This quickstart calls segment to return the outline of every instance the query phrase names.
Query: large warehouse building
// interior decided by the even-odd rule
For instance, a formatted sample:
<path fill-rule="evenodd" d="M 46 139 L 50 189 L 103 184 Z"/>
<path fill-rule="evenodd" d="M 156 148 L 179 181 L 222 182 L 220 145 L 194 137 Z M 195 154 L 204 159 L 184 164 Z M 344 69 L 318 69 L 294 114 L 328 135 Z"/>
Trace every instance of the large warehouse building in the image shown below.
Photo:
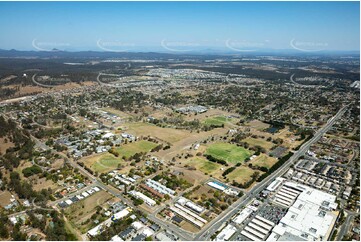
<path fill-rule="evenodd" d="M 337 218 L 338 214 L 335 210 L 337 207 L 336 196 L 314 189 L 310 187 L 291 182 L 287 182 L 286 186 L 291 189 L 303 190 L 298 196 L 296 200 L 289 209 L 285 216 L 281 220 L 279 224 L 274 227 L 271 234 L 266 241 L 273 241 L 278 240 L 282 241 L 289 240 L 328 240 Z"/>

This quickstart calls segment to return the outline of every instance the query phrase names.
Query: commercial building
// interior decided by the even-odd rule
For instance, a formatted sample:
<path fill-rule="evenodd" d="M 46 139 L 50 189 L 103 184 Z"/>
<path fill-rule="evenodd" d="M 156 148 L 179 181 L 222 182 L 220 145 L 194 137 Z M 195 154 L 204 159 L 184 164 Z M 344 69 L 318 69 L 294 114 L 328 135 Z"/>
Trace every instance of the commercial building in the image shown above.
<path fill-rule="evenodd" d="M 275 225 L 273 222 L 266 219 L 258 215 L 256 215 L 247 225 L 241 233 L 244 236 L 250 240 L 255 241 L 261 240 L 265 240 L 268 236 Z"/>
<path fill-rule="evenodd" d="M 240 224 L 246 220 L 253 212 L 253 210 L 249 208 L 246 208 L 242 210 L 233 220 L 236 224 Z"/>
<path fill-rule="evenodd" d="M 237 228 L 230 224 L 228 224 L 217 236 L 214 240 L 215 241 L 227 241 L 236 233 L 237 229 Z"/>
<path fill-rule="evenodd" d="M 307 186 L 289 182 L 287 186 L 302 190 L 302 192 L 298 195 L 297 199 L 289 209 L 278 225 L 274 227 L 268 241 L 280 240 L 328 240 L 339 213 L 335 210 L 337 207 L 336 196 L 327 193 Z"/>
<path fill-rule="evenodd" d="M 275 191 L 281 184 L 285 179 L 280 177 L 279 177 L 275 179 L 266 189 L 271 192 Z"/>

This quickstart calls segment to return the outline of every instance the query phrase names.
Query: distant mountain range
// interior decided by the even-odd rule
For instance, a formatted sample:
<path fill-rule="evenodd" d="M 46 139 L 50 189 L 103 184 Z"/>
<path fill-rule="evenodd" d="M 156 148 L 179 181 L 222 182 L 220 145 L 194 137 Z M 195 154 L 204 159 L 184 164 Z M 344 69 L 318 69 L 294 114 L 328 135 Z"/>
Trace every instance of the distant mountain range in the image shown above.
<path fill-rule="evenodd" d="M 259 50 L 250 52 L 246 52 L 225 50 L 220 50 L 209 48 L 201 50 L 178 52 L 165 51 L 151 52 L 118 52 L 96 51 L 67 51 L 59 50 L 54 48 L 52 51 L 25 51 L 12 49 L 8 50 L 0 49 L 0 58 L 5 58 L 79 58 L 128 58 L 132 59 L 136 58 L 147 59 L 155 59 L 174 58 L 181 57 L 183 58 L 202 55 L 223 56 L 244 56 L 267 55 L 302 56 L 333 55 L 344 56 L 344 55 L 356 57 L 360 57 L 360 51 L 329 51 L 307 52 L 298 51 L 293 49 L 284 49 L 280 50 L 270 49 Z"/>

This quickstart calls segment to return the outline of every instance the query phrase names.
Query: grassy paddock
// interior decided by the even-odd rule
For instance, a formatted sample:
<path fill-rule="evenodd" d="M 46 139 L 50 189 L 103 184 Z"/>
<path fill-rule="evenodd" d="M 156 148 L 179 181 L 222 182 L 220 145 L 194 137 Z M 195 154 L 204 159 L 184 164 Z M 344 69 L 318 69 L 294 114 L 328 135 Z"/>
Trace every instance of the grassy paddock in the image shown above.
<path fill-rule="evenodd" d="M 253 160 L 251 161 L 252 165 L 257 166 L 263 167 L 270 168 L 277 162 L 277 158 L 271 157 L 265 154 L 261 154 L 261 155 L 257 157 Z"/>
<path fill-rule="evenodd" d="M 213 174 L 218 172 L 216 171 L 220 171 L 221 165 L 207 160 L 203 158 L 199 157 L 195 157 L 186 161 L 188 163 L 186 163 L 187 165 L 195 167 L 198 170 L 203 172 L 204 173 Z"/>
<path fill-rule="evenodd" d="M 270 150 L 274 145 L 274 144 L 265 140 L 261 139 L 257 139 L 249 137 L 250 138 L 247 138 L 241 141 L 246 142 L 252 146 L 260 146 L 265 149 L 268 150 Z"/>
<path fill-rule="evenodd" d="M 238 167 L 232 172 L 227 175 L 227 178 L 231 181 L 235 180 L 235 181 L 239 183 L 243 183 L 248 181 L 251 180 L 251 176 L 254 172 L 255 171 L 250 168 L 245 166 L 242 166 Z"/>

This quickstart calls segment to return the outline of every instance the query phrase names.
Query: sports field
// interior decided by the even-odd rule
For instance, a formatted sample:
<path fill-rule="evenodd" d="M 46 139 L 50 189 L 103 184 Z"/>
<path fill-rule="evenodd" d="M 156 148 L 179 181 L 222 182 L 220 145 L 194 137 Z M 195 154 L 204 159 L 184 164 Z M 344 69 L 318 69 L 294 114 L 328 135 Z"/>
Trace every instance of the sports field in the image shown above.
<path fill-rule="evenodd" d="M 119 153 L 119 157 L 123 157 L 124 156 L 127 158 L 137 153 L 143 152 L 146 153 L 158 145 L 158 144 L 146 140 L 142 140 L 140 141 L 134 142 L 123 145 L 120 146 L 122 147 L 116 148 L 117 153 L 118 151 Z"/>
<path fill-rule="evenodd" d="M 234 165 L 240 162 L 242 162 L 247 158 L 251 156 L 253 152 L 242 147 L 237 146 L 237 145 L 226 143 L 213 143 L 207 147 L 205 155 L 206 154 L 207 154 L 219 159 L 223 160 L 229 163 Z"/>
<path fill-rule="evenodd" d="M 268 150 L 270 150 L 274 145 L 274 144 L 263 139 L 257 139 L 249 137 L 243 140 L 242 141 L 242 142 L 246 142 L 252 146 L 260 146 L 265 149 Z"/>
<path fill-rule="evenodd" d="M 185 161 L 185 164 L 194 167 L 198 170 L 203 172 L 204 173 L 213 174 L 222 172 L 220 170 L 220 168 L 223 166 L 221 165 L 207 160 L 207 159 L 200 157 L 195 157 Z"/>
<path fill-rule="evenodd" d="M 233 180 L 239 183 L 243 183 L 248 181 L 250 180 L 252 175 L 254 172 L 255 171 L 250 168 L 245 166 L 242 166 L 238 167 L 232 172 L 227 175 L 227 177 L 230 181 L 234 181 Z"/>
<path fill-rule="evenodd" d="M 125 163 L 124 162 L 120 157 L 116 157 L 111 154 L 107 153 L 102 153 L 104 154 L 97 155 L 87 158 L 86 158 L 84 162 L 86 166 L 93 170 L 95 172 L 101 173 L 108 172 L 112 170 L 117 169 L 119 164 Z"/>

